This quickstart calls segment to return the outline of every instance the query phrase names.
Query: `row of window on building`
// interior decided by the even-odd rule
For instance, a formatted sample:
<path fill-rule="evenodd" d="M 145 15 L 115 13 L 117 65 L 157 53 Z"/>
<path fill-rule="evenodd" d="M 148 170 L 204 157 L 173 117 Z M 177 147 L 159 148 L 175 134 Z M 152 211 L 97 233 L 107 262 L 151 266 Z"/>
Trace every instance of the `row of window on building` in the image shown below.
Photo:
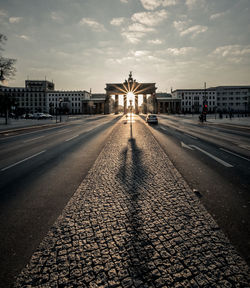
<path fill-rule="evenodd" d="M 87 101 L 92 99 L 90 93 L 86 91 L 56 91 L 53 82 L 48 81 L 26 80 L 25 83 L 25 88 L 0 86 L 0 90 L 4 92 L 8 92 L 10 96 L 14 97 L 17 101 L 19 107 L 27 112 L 35 113 L 39 110 L 42 112 L 54 113 L 58 106 L 62 107 L 70 113 L 83 113 L 82 101 Z M 208 106 L 208 111 L 216 111 L 216 109 L 245 110 L 250 110 L 250 86 L 217 86 L 219 87 L 208 88 L 207 90 L 201 89 L 177 89 L 171 93 L 172 99 L 178 99 L 181 103 L 181 109 L 184 111 L 195 112 L 199 112 L 202 110 L 202 106 L 205 100 Z"/>

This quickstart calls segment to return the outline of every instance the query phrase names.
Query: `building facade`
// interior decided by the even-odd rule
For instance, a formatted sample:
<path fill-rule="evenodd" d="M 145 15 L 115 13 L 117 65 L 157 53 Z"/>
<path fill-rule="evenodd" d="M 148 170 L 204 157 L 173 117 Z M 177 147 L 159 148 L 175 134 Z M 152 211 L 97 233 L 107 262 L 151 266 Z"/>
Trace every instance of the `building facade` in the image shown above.
<path fill-rule="evenodd" d="M 59 108 L 62 113 L 75 114 L 82 114 L 85 112 L 83 103 L 86 101 L 89 102 L 91 98 L 91 94 L 89 92 L 85 91 L 54 91 L 56 90 L 47 92 L 47 112 L 48 110 L 50 114 L 55 114 Z"/>
<path fill-rule="evenodd" d="M 0 91 L 3 95 L 7 96 L 9 100 L 13 100 L 13 106 L 11 110 L 19 115 L 26 113 L 33 113 L 40 112 L 47 113 L 56 114 L 56 110 L 60 108 L 61 112 L 65 113 L 76 114 L 80 114 L 84 113 L 84 109 L 83 104 L 84 101 L 90 101 L 91 97 L 91 93 L 85 91 L 61 91 L 55 90 L 55 86 L 54 83 L 46 80 L 25 80 L 25 87 L 16 87 L 0 86 Z"/>
<path fill-rule="evenodd" d="M 216 86 L 217 98 L 217 110 L 219 110 L 223 112 L 227 112 L 244 113 L 248 111 L 249 113 L 250 109 L 250 86 L 218 86 L 217 88 Z"/>
<path fill-rule="evenodd" d="M 49 81 L 33 80 L 25 80 L 25 87 L 16 87 L 0 86 L 0 91 L 6 95 L 7 95 L 9 99 L 12 99 L 14 104 L 13 109 L 18 110 L 18 114 L 27 113 L 43 112 L 47 112 L 47 92 L 53 90 L 54 90 L 54 83 Z"/>
<path fill-rule="evenodd" d="M 250 86 L 222 86 L 212 87 L 205 89 L 177 89 L 171 92 L 171 94 L 165 93 L 155 93 L 156 90 L 155 83 L 137 83 L 132 77 L 132 73 L 130 73 L 128 80 L 121 84 L 106 84 L 106 94 L 93 94 L 84 90 L 80 91 L 63 91 L 55 90 L 55 83 L 45 80 L 25 80 L 25 87 L 16 87 L 0 86 L 1 97 L 6 97 L 11 105 L 11 111 L 19 115 L 26 113 L 32 113 L 41 112 L 55 114 L 60 109 L 61 113 L 78 114 L 106 114 L 114 112 L 118 114 L 118 95 L 122 94 L 124 98 L 124 114 L 127 110 L 127 94 L 130 90 L 143 95 L 143 102 L 141 110 L 144 114 L 148 112 L 155 113 L 201 113 L 203 109 L 203 105 L 206 104 L 209 113 L 219 112 L 228 113 L 243 113 L 250 112 Z M 135 93 L 135 111 L 139 114 L 138 99 L 138 95 Z M 4 109 L 0 109 L 0 113 L 4 113 Z M 111 95 L 115 95 L 115 100 L 112 99 Z M 146 96 L 149 92 L 149 97 Z"/>
<path fill-rule="evenodd" d="M 184 113 L 200 113 L 202 112 L 203 106 L 205 100 L 208 106 L 208 112 L 215 112 L 217 108 L 217 102 L 216 89 L 214 88 L 209 88 L 207 89 L 179 89 L 172 91 L 173 98 L 182 100 L 181 101 L 181 112 Z"/>
<path fill-rule="evenodd" d="M 218 86 L 205 89 L 179 89 L 172 91 L 173 98 L 181 99 L 181 111 L 184 113 L 201 113 L 203 108 L 204 102 L 207 106 L 208 112 L 213 113 L 219 111 L 223 112 L 227 112 L 242 113 L 250 110 L 250 86 Z"/>
<path fill-rule="evenodd" d="M 156 93 L 157 111 L 157 113 L 179 113 L 181 110 L 181 99 L 176 97 L 173 95 L 172 94 L 159 92 L 160 93 Z"/>

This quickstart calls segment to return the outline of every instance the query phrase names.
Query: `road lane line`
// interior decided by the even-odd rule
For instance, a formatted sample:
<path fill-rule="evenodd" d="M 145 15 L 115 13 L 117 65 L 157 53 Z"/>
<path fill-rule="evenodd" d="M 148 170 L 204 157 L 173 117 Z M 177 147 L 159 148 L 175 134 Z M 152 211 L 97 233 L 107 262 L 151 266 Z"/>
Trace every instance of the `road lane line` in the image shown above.
<path fill-rule="evenodd" d="M 70 132 L 73 132 L 73 130 L 63 129 L 63 131 L 56 133 L 55 133 L 51 136 L 63 134 Z M 66 130 L 66 131 L 65 132 L 65 130 Z"/>
<path fill-rule="evenodd" d="M 55 129 L 58 129 L 63 126 L 56 126 L 58 127 L 53 127 L 45 129 L 38 129 L 34 131 L 26 133 L 16 134 L 15 135 L 4 138 L 0 138 L 0 141 L 7 140 L 5 139 L 10 139 L 15 137 L 24 136 L 32 134 L 39 132 L 42 132 L 40 131 L 44 132 Z M 29 126 L 29 128 L 35 128 L 40 127 L 42 126 Z M 67 125 L 71 125 L 69 124 L 64 124 Z"/>
<path fill-rule="evenodd" d="M 230 151 L 223 148 L 220 148 L 220 150 L 222 150 L 226 152 L 241 158 L 245 160 L 250 161 L 250 159 L 246 158 L 235 153 Z"/>
<path fill-rule="evenodd" d="M 80 135 L 75 135 L 77 136 L 74 136 L 64 141 L 67 142 L 79 136 Z"/>
<path fill-rule="evenodd" d="M 199 139 L 186 133 L 184 133 L 185 135 L 192 138 L 193 139 Z"/>
<path fill-rule="evenodd" d="M 24 159 L 8 166 L 0 170 L 3 171 L 4 171 L 21 163 L 26 161 L 39 155 L 45 152 L 46 152 L 46 150 L 42 150 L 44 151 L 39 152 Z"/>
<path fill-rule="evenodd" d="M 215 156 L 200 148 L 194 145 L 189 145 L 192 147 L 196 149 L 205 154 L 216 161 L 228 168 L 234 167 L 232 165 Z"/>
<path fill-rule="evenodd" d="M 31 139 L 24 141 L 22 142 L 25 143 L 39 139 L 45 137 L 45 135 L 41 136 Z"/>
<path fill-rule="evenodd" d="M 188 149 L 193 150 L 193 148 L 192 148 L 183 142 L 181 142 L 181 146 Z"/>

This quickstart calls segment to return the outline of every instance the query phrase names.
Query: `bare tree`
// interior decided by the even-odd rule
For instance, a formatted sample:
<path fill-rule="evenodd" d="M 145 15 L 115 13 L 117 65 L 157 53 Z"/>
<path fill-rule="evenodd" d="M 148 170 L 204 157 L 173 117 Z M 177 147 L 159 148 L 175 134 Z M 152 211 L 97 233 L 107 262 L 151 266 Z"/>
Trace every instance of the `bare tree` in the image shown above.
<path fill-rule="evenodd" d="M 16 59 L 7 58 L 3 57 L 1 53 L 4 49 L 3 47 L 7 41 L 7 37 L 4 35 L 0 33 L 0 82 L 4 82 L 5 80 L 12 79 L 16 72 L 16 67 L 15 69 L 14 64 L 16 63 Z M 0 94 L 0 113 L 4 112 L 5 114 L 5 124 L 8 124 L 8 115 L 11 108 L 15 100 L 10 94 L 9 96 L 9 92 L 5 92 L 1 91 Z"/>
<path fill-rule="evenodd" d="M 4 46 L 7 40 L 7 38 L 5 35 L 1 34 L 0 35 L 0 74 L 0 81 L 2 82 L 5 80 L 11 79 L 14 75 L 15 77 L 16 69 L 14 66 L 15 62 L 16 64 L 16 59 L 6 58 L 1 55 L 1 51 L 4 51 L 3 45 Z"/>

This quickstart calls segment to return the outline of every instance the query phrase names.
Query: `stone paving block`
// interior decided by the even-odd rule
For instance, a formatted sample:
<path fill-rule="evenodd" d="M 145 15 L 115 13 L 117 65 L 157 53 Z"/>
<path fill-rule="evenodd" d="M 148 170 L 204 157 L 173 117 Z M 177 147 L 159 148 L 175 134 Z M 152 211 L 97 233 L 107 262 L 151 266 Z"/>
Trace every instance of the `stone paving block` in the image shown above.
<path fill-rule="evenodd" d="M 30 261 L 17 278 L 14 287 L 140 287 L 250 287 L 249 268 L 193 193 L 183 178 L 173 165 L 143 122 L 138 117 L 130 132 L 130 125 L 119 124 L 115 127 L 111 136 L 90 171 L 69 202 L 32 257 Z"/>

